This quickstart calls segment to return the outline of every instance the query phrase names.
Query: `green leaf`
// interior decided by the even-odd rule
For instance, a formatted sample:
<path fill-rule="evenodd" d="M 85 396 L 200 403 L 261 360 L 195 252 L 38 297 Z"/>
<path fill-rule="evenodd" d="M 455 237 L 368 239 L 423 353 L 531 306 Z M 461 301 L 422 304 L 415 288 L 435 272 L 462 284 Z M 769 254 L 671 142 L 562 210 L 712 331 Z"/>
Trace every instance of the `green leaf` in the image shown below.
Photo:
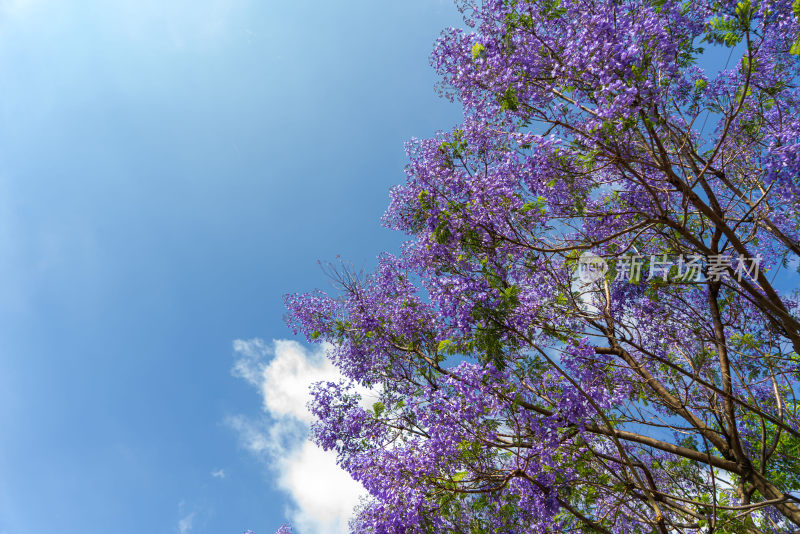
<path fill-rule="evenodd" d="M 793 44 L 789 51 L 791 55 L 792 54 L 795 55 L 800 56 L 800 35 L 798 35 L 798 37 Z"/>
<path fill-rule="evenodd" d="M 543 216 L 546 212 L 545 205 L 546 205 L 546 201 L 543 197 L 539 197 L 534 201 L 525 203 L 521 210 L 522 213 L 526 213 L 533 210 L 538 210 Z"/>
<path fill-rule="evenodd" d="M 499 102 L 502 110 L 505 111 L 517 111 L 519 106 L 519 102 L 518 97 L 516 92 L 512 87 L 508 87 L 502 97 L 499 98 Z"/>
<path fill-rule="evenodd" d="M 437 352 L 445 354 L 453 354 L 456 349 L 455 345 L 449 338 L 444 340 L 440 341 L 437 348 Z"/>

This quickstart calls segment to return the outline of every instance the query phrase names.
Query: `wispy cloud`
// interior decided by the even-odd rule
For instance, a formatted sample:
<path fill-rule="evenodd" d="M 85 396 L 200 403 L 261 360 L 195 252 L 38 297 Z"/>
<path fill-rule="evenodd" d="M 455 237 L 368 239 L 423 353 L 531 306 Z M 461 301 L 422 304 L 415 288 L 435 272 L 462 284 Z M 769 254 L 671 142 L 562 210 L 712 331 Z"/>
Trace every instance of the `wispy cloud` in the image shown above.
<path fill-rule="evenodd" d="M 226 473 L 225 473 L 224 469 L 220 469 L 213 471 L 210 473 L 212 477 L 222 479 L 226 477 Z"/>
<path fill-rule="evenodd" d="M 258 388 L 261 394 L 265 416 L 259 420 L 238 415 L 229 419 L 228 424 L 236 430 L 244 447 L 263 460 L 277 473 L 277 485 L 290 496 L 293 505 L 288 515 L 298 533 L 338 534 L 347 532 L 347 524 L 353 509 L 364 494 L 364 489 L 336 465 L 334 453 L 322 450 L 306 439 L 312 416 L 305 406 L 309 399 L 309 388 L 312 383 L 320 381 L 337 381 L 341 376 L 324 355 L 324 348 L 313 353 L 294 341 L 278 340 L 269 345 L 259 339 L 234 341 L 234 347 L 237 357 L 232 373 Z"/>
<path fill-rule="evenodd" d="M 118 17 L 119 29 L 125 37 L 137 42 L 160 42 L 164 44 L 168 43 L 176 48 L 203 46 L 217 41 L 233 31 L 233 21 L 241 15 L 249 0 L 178 0 L 170 2 L 164 2 L 160 0 L 122 0 L 114 3 L 111 8 Z"/>
<path fill-rule="evenodd" d="M 195 512 L 193 512 L 180 519 L 178 523 L 178 530 L 179 534 L 187 534 L 192 528 Z"/>
<path fill-rule="evenodd" d="M 0 0 L 0 23 L 17 23 L 34 24 L 37 28 L 67 26 L 78 23 L 84 26 L 93 22 L 97 27 L 85 27 L 86 31 L 95 32 L 100 36 L 112 35 L 117 45 L 154 46 L 164 49 L 193 49 L 204 50 L 231 36 L 240 37 L 245 32 L 246 14 L 253 0 L 175 0 L 168 2 L 160 0 L 118 0 L 114 2 L 90 1 L 88 7 L 79 16 L 52 17 L 53 11 L 63 9 L 56 0 Z"/>
<path fill-rule="evenodd" d="M 0 15 L 7 16 L 12 16 L 19 15 L 34 7 L 36 3 L 35 0 L 0 0 Z"/>

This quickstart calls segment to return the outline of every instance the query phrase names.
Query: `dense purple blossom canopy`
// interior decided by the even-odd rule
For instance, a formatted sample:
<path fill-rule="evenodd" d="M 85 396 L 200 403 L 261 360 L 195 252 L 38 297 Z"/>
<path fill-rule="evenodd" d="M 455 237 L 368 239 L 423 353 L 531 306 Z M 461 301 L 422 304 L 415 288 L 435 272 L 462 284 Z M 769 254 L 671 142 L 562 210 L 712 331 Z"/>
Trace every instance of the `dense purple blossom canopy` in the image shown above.
<path fill-rule="evenodd" d="M 448 29 L 437 43 L 432 62 L 443 78 L 442 93 L 464 105 L 464 123 L 453 131 L 408 143 L 407 182 L 393 189 L 385 224 L 410 236 L 399 255 L 383 255 L 374 274 L 338 273 L 341 292 L 287 295 L 291 325 L 313 341 L 333 343 L 330 356 L 347 381 L 318 384 L 313 391 L 314 441 L 338 453 L 339 464 L 370 492 L 351 525 L 356 533 L 468 532 L 485 533 L 605 532 L 610 533 L 791 532 L 800 528 L 800 417 L 796 396 L 800 379 L 798 295 L 774 284 L 774 274 L 800 256 L 800 88 L 800 1 L 546 0 L 488 0 L 479 5 L 461 3 L 469 30 Z M 703 57 L 722 48 L 729 63 L 703 70 Z M 364 387 L 379 399 L 364 409 Z M 598 276 L 582 276 L 592 261 Z"/>

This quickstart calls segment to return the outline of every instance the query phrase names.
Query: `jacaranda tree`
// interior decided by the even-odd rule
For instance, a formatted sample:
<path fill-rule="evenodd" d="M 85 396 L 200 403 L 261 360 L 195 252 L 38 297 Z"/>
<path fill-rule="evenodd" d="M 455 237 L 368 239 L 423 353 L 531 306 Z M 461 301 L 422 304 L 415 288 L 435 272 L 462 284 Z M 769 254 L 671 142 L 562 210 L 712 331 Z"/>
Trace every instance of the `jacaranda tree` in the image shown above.
<path fill-rule="evenodd" d="M 445 95 L 462 103 L 465 120 L 456 130 L 408 143 L 407 182 L 393 190 L 385 224 L 410 236 L 401 253 L 382 255 L 373 274 L 338 271 L 339 292 L 287 296 L 291 325 L 313 341 L 331 343 L 330 356 L 348 380 L 316 385 L 310 406 L 318 418 L 311 435 L 320 446 L 337 451 L 339 464 L 368 489 L 369 497 L 356 512 L 351 528 L 358 533 L 464 532 L 745 533 L 800 531 L 800 321 L 795 275 L 789 275 L 800 254 L 800 0 L 489 0 L 461 4 L 468 30 L 447 29 L 432 54 Z"/>

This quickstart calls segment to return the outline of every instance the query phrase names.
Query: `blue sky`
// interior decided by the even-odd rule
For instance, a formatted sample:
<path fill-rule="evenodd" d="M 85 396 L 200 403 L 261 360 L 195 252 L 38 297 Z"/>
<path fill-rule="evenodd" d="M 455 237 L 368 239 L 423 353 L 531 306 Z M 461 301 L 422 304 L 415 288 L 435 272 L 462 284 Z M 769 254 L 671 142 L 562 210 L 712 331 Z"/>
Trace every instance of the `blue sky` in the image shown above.
<path fill-rule="evenodd" d="M 437 97 L 428 57 L 440 29 L 461 22 L 452 2 L 435 0 L 325 2 L 233 0 L 0 0 L 0 525 L 0 534 L 77 533 L 238 533 L 246 528 L 269 534 L 286 518 L 302 521 L 317 512 L 296 492 L 298 463 L 282 463 L 264 437 L 281 428 L 302 428 L 302 419 L 287 403 L 294 393 L 275 384 L 292 384 L 329 372 L 317 357 L 299 345 L 271 341 L 292 338 L 283 321 L 282 294 L 326 285 L 316 262 L 341 256 L 368 268 L 379 251 L 397 246 L 401 237 L 379 227 L 391 185 L 403 181 L 404 141 L 450 127 L 460 119 L 457 107 Z M 314 491 L 336 495 L 335 480 L 319 478 Z"/>

